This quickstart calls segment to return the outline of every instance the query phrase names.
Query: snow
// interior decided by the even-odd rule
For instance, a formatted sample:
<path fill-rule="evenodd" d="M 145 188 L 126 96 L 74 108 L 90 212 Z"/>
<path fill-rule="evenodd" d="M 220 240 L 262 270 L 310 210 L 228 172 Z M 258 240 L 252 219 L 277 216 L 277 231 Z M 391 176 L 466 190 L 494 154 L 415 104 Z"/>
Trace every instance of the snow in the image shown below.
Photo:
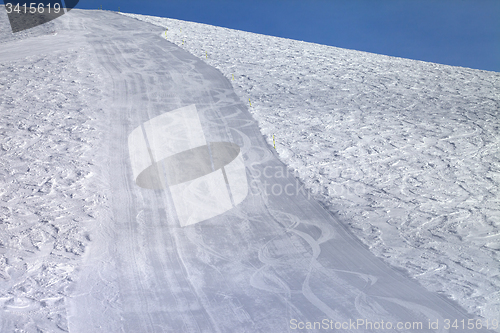
<path fill-rule="evenodd" d="M 291 313 L 315 319 L 318 313 L 339 313 L 330 309 L 333 296 L 348 302 L 341 317 L 355 311 L 377 317 L 381 301 L 363 290 L 368 280 L 374 290 L 385 291 L 376 281 L 391 274 L 372 276 L 316 264 L 319 275 L 310 274 L 316 258 L 334 265 L 348 265 L 330 255 L 335 243 L 345 241 L 335 228 L 315 219 L 309 220 L 270 205 L 269 212 L 253 211 L 245 218 L 240 210 L 209 225 L 200 224 L 190 229 L 171 226 L 170 211 L 151 209 L 164 198 L 133 187 L 131 193 L 116 191 L 128 187 L 128 157 L 121 160 L 128 134 L 157 110 L 174 110 L 186 95 L 208 89 L 201 80 L 191 87 L 189 81 L 168 91 L 151 89 L 170 85 L 169 78 L 162 81 L 154 66 L 162 65 L 166 74 L 172 61 L 182 69 L 193 69 L 169 53 L 164 63 L 148 57 L 169 47 L 145 52 L 142 39 L 153 30 L 131 28 L 119 36 L 115 31 L 130 23 L 123 17 L 107 12 L 73 10 L 55 21 L 12 35 L 5 11 L 0 10 L 0 328 L 1 332 L 114 332 L 137 326 L 136 330 L 165 331 L 174 326 L 197 331 L 214 327 L 221 331 L 281 331 Z M 500 309 L 499 154 L 499 74 L 383 56 L 170 19 L 125 14 L 169 29 L 166 38 L 221 71 L 256 119 L 269 145 L 275 135 L 277 153 L 319 200 L 348 227 L 377 256 L 408 273 L 428 289 L 449 296 L 474 315 L 497 320 Z M 391 301 L 419 314 L 445 315 L 425 306 L 395 298 Z M 285 231 L 269 223 L 259 223 L 270 215 L 279 223 L 289 223 Z M 224 128 L 205 105 L 202 115 L 211 115 L 212 128 Z M 109 103 L 115 85 L 126 92 L 115 96 L 120 102 Z M 147 104 L 146 116 L 127 107 Z M 128 66 L 132 69 L 118 77 L 110 76 Z M 133 84 L 144 82 L 146 94 Z M 304 204 L 311 214 L 323 214 Z M 221 133 L 210 132 L 212 142 Z M 289 298 L 280 297 L 285 289 Z"/>
<path fill-rule="evenodd" d="M 99 79 L 92 69 L 92 53 L 81 45 L 69 46 L 65 50 L 43 51 L 44 38 L 55 36 L 54 26 L 50 23 L 12 35 L 4 9 L 0 7 L 0 180 L 0 326 L 3 332 L 58 332 L 67 331 L 65 298 L 71 295 L 80 260 L 90 239 L 90 232 L 103 210 L 105 199 L 101 180 L 96 177 L 100 172 L 96 167 L 102 140 L 97 129 L 104 124 L 102 109 L 91 100 L 97 100 L 101 94 Z M 18 52 L 7 53 L 11 47 L 16 48 Z"/>
<path fill-rule="evenodd" d="M 470 312 L 485 318 L 497 318 L 500 311 L 500 190 L 500 115 L 500 73 L 424 62 L 337 48 L 173 19 L 121 13 L 128 16 L 167 28 L 167 40 L 188 51 L 222 72 L 231 82 L 240 99 L 251 103 L 250 110 L 270 146 L 275 135 L 278 155 L 296 174 L 311 192 L 336 214 L 372 252 L 394 266 L 403 269 L 428 289 L 444 294 L 457 301 Z"/>

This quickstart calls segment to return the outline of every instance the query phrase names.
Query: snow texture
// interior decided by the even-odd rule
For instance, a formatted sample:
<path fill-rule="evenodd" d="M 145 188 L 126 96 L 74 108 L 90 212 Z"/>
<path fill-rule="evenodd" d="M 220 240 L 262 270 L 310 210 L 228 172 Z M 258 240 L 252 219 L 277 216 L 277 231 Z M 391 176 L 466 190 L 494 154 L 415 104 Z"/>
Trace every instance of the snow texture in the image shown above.
<path fill-rule="evenodd" d="M 487 318 L 497 318 L 500 311 L 500 148 L 500 74 L 497 73 L 386 56 L 240 31 L 180 20 L 132 14 L 122 14 L 167 28 L 166 38 L 218 69 L 229 79 L 241 100 L 251 103 L 250 111 L 258 122 L 262 133 L 272 146 L 274 134 L 278 155 L 296 174 L 314 196 L 341 218 L 372 252 L 394 266 L 405 270 L 429 290 L 445 294 L 474 314 Z"/>
<path fill-rule="evenodd" d="M 499 177 L 499 74 L 382 56 L 175 20 L 129 15 L 168 28 L 167 39 L 219 69 L 232 83 L 241 100 L 247 102 L 270 146 L 275 134 L 277 153 L 319 200 L 333 212 L 375 253 L 393 266 L 403 268 L 427 288 L 448 295 L 478 317 L 496 319 L 500 310 L 499 252 L 500 248 Z M 212 286 L 204 271 L 198 271 L 194 260 L 167 270 L 151 270 L 145 258 L 170 263 L 167 253 L 174 253 L 175 245 L 161 243 L 171 230 L 152 232 L 147 222 L 115 242 L 128 245 L 120 249 L 136 259 L 138 283 L 129 289 L 142 288 L 143 303 L 124 302 L 136 298 L 116 283 L 116 263 L 106 243 L 125 221 L 113 221 L 109 200 L 109 175 L 117 166 L 105 165 L 113 153 L 105 135 L 113 125 L 102 101 L 110 101 L 104 88 L 115 83 L 99 69 L 97 52 L 77 34 L 69 34 L 84 25 L 80 16 L 61 19 L 12 35 L 4 8 L 0 6 L 0 331 L 4 332 L 66 332 L 86 319 L 69 305 L 78 298 L 97 294 L 103 305 L 87 311 L 112 328 L 124 318 L 117 308 L 133 308 L 126 320 L 144 312 L 154 318 L 159 314 L 140 307 L 159 301 L 152 296 L 170 292 L 166 286 L 155 290 L 148 285 L 159 282 L 146 274 L 161 273 L 180 285 L 170 289 L 190 300 L 185 277 L 176 279 L 187 266 L 199 291 Z M 269 291 L 271 273 L 258 269 L 251 282 L 257 291 L 237 290 L 242 281 L 224 281 L 234 287 L 233 294 L 220 294 L 218 299 L 193 300 L 220 306 L 214 311 L 227 317 L 227 327 L 247 329 L 248 309 L 260 314 Z M 186 245 L 178 251 L 188 259 L 201 253 L 210 265 L 217 261 L 199 248 L 208 247 L 195 228 L 184 233 L 173 227 L 171 238 L 190 236 L 200 244 L 196 251 Z M 229 258 L 235 252 L 229 240 L 219 245 Z M 245 309 L 236 295 L 247 292 L 249 305 Z M 266 260 L 274 260 L 265 245 L 258 252 Z M 289 238 L 277 238 L 275 249 L 282 250 Z M 277 252 L 277 265 L 294 254 Z M 238 244 L 251 254 L 260 244 Z M 102 49 L 111 54 L 117 45 L 102 42 Z M 161 309 L 166 313 L 177 306 L 173 300 Z M 280 309 L 274 309 L 265 315 L 278 318 Z M 273 327 L 252 327 L 257 331 L 273 331 Z M 161 244 L 158 254 L 146 246 Z M 149 212 L 141 211 L 136 220 L 145 219 Z M 99 42 L 111 37 L 103 30 Z M 358 303 L 369 309 L 369 298 Z M 296 250 L 305 248 L 297 238 Z M 100 332 L 114 332 L 102 326 Z"/>
<path fill-rule="evenodd" d="M 0 243 L 0 327 L 3 332 L 62 332 L 68 330 L 65 299 L 70 296 L 80 260 L 90 240 L 90 234 L 98 218 L 104 216 L 106 203 L 103 181 L 97 176 L 101 173 L 94 164 L 99 157 L 103 142 L 98 127 L 105 125 L 102 110 L 91 100 L 100 100 L 99 79 L 92 70 L 92 53 L 80 44 L 75 47 L 69 46 L 65 49 L 43 52 L 37 43 L 42 37 L 56 34 L 52 22 L 12 35 L 4 8 L 0 8 Z M 12 49 L 21 51 L 8 53 Z"/>

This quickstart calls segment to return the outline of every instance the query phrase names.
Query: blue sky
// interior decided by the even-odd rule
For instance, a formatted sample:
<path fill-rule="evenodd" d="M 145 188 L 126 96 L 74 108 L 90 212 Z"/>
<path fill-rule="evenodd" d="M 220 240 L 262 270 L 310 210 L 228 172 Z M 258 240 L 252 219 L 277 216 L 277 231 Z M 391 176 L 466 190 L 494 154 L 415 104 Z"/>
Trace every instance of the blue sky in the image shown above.
<path fill-rule="evenodd" d="M 98 0 L 81 0 L 76 8 L 95 9 L 102 5 L 104 9 L 128 12 L 180 19 L 264 34 L 318 43 L 345 48 L 445 64 L 500 72 L 500 0 L 162 0 L 139 1 L 117 0 L 104 1 Z"/>

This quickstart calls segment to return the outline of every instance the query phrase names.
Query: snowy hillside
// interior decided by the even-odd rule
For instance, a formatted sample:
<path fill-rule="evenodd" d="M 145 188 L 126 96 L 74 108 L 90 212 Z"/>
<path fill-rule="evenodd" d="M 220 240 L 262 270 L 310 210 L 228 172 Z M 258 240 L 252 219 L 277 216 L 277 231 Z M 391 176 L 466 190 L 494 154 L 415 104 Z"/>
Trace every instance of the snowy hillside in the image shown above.
<path fill-rule="evenodd" d="M 496 318 L 500 310 L 500 78 L 498 73 L 410 60 L 261 35 L 179 20 L 129 14 L 122 14 L 167 28 L 166 38 L 221 71 L 231 82 L 240 99 L 252 103 L 250 108 L 270 146 L 274 134 L 278 155 L 300 178 L 311 192 L 321 199 L 374 253 L 392 265 L 402 268 L 430 290 L 448 295 L 474 314 L 487 318 Z"/>
<path fill-rule="evenodd" d="M 12 35 L 6 13 L 0 5 L 0 332 L 225 332 L 324 332 L 315 324 L 327 322 L 331 331 L 373 332 L 367 322 L 385 323 L 388 332 L 444 332 L 446 320 L 488 324 L 480 332 L 498 332 L 500 276 L 499 151 L 499 74 L 388 57 L 174 20 L 77 9 L 41 26 Z M 344 326 L 353 321 L 366 323 L 354 330 Z M 453 332 L 471 332 L 464 326 Z"/>

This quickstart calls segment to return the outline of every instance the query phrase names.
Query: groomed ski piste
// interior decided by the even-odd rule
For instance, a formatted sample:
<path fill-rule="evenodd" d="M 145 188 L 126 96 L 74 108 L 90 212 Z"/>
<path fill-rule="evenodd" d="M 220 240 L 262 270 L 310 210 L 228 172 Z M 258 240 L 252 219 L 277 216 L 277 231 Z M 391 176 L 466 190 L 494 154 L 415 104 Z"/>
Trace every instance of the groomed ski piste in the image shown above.
<path fill-rule="evenodd" d="M 0 332 L 440 332 L 472 332 L 500 332 L 493 324 L 500 312 L 499 111 L 500 74 L 367 53 L 171 19 L 100 11 L 73 10 L 55 21 L 12 35 L 5 11 L 0 9 Z M 205 190 L 188 197 L 185 183 L 212 176 Z M 178 147 L 188 148 L 195 165 L 172 171 L 181 162 Z M 198 147 L 205 147 L 211 156 L 203 170 Z M 156 164 L 167 169 L 164 179 L 154 173 Z M 209 192 L 228 199 L 207 203 Z M 248 193 L 240 175 L 246 173 Z"/>

